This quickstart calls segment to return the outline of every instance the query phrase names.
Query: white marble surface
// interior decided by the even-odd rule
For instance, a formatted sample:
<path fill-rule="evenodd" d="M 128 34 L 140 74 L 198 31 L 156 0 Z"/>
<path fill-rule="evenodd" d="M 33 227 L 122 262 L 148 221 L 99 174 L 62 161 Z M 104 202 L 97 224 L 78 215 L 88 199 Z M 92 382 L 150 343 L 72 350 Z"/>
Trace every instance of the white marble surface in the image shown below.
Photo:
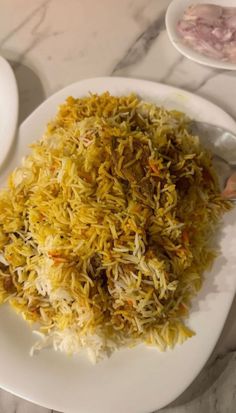
<path fill-rule="evenodd" d="M 214 70 L 194 63 L 182 57 L 170 44 L 165 28 L 164 15 L 170 0 L 33 0 L 1 0 L 0 9 L 1 20 L 0 29 L 0 53 L 9 60 L 14 69 L 20 91 L 20 121 L 24 120 L 45 98 L 64 86 L 78 80 L 89 77 L 113 75 L 141 78 L 162 82 L 181 87 L 205 97 L 218 104 L 236 118 L 235 94 L 236 90 L 236 73 L 222 70 Z M 167 413 L 236 413 L 236 301 L 235 299 L 222 335 L 209 362 L 195 382 L 173 403 L 161 411 Z M 49 413 L 50 410 L 37 406 L 0 390 L 0 413 Z"/>

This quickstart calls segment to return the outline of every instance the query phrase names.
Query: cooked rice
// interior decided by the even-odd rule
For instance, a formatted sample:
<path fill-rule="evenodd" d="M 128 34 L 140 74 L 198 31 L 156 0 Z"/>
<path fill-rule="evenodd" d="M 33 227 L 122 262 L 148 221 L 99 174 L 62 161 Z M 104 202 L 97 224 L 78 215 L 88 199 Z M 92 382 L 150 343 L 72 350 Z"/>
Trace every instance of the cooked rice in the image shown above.
<path fill-rule="evenodd" d="M 33 350 L 52 344 L 55 349 L 73 353 L 85 348 L 95 361 L 123 345 L 132 346 L 142 342 L 165 349 L 183 341 L 194 334 L 185 324 L 192 298 L 202 286 L 203 273 L 211 264 L 215 256 L 209 245 L 209 240 L 223 212 L 230 208 L 230 203 L 221 197 L 216 175 L 212 165 L 211 155 L 200 146 L 198 137 L 189 135 L 187 116 L 174 110 L 170 111 L 142 101 L 135 95 L 115 97 L 106 93 L 78 99 L 69 97 L 60 108 L 55 120 L 49 124 L 43 137 L 31 146 L 31 153 L 9 177 L 8 187 L 0 191 L 0 303 L 7 302 L 31 324 L 37 323 L 41 338 L 35 345 Z"/>

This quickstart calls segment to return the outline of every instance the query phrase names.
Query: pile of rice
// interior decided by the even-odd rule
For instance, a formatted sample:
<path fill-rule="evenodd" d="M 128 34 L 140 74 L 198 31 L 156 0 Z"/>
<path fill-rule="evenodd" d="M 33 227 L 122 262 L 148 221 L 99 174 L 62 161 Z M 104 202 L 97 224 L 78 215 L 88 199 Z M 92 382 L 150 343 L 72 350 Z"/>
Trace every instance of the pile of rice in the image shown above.
<path fill-rule="evenodd" d="M 85 348 L 93 359 L 99 359 L 122 345 L 131 346 L 143 342 L 164 349 L 184 340 L 194 334 L 183 321 L 188 314 L 192 298 L 201 287 L 203 271 L 210 267 L 215 255 L 209 246 L 209 240 L 223 212 L 230 208 L 230 203 L 221 197 L 210 154 L 200 146 L 198 138 L 188 133 L 188 120 L 183 113 L 171 111 L 143 102 L 134 95 L 118 97 L 106 93 L 78 99 L 69 97 L 61 107 L 55 119 L 49 124 L 43 137 L 31 146 L 31 153 L 9 177 L 8 187 L 0 191 L 0 303 L 9 302 L 12 307 L 34 326 L 36 324 L 41 336 L 33 350 L 52 344 L 55 349 L 73 353 Z"/>

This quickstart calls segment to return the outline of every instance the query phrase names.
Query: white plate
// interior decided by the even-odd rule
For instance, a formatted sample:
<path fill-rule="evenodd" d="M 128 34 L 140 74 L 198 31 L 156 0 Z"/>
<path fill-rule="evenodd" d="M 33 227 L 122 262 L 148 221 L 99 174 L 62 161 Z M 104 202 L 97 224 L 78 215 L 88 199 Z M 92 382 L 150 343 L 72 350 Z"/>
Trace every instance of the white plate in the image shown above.
<path fill-rule="evenodd" d="M 18 115 L 18 92 L 15 77 L 12 70 L 10 66 L 6 60 L 0 56 L 0 168 L 6 159 L 9 152 L 11 148 L 15 135 L 17 125 Z"/>
<path fill-rule="evenodd" d="M 192 4 L 215 4 L 219 5 L 223 7 L 236 7 L 236 0 L 173 0 L 170 4 L 167 10 L 166 15 L 166 26 L 169 37 L 172 43 L 179 52 L 190 59 L 199 63 L 212 67 L 231 70 L 236 70 L 236 63 L 225 62 L 205 56 L 189 47 L 190 46 L 185 45 L 181 37 L 177 31 L 177 23 L 182 17 L 186 8 Z"/>
<path fill-rule="evenodd" d="M 73 358 L 47 349 L 33 357 L 29 357 L 29 349 L 35 340 L 28 325 L 7 306 L 0 307 L 0 329 L 1 333 L 0 348 L 0 386 L 20 396 L 49 408 L 65 412 L 82 413 L 149 413 L 169 403 L 184 391 L 201 370 L 213 349 L 220 335 L 232 302 L 236 287 L 236 279 L 235 275 L 236 265 L 235 247 L 232 241 L 236 231 L 236 210 L 225 216 L 224 227 L 221 236 L 222 255 L 217 259 L 211 272 L 207 274 L 203 288 L 194 302 L 188 324 L 196 331 L 197 335 L 182 345 L 164 353 L 142 346 L 115 352 L 110 359 L 101 362 L 94 366 L 82 355 Z M 116 95 L 135 92 L 145 99 L 170 108 L 176 108 L 184 111 L 194 118 L 213 123 L 217 120 L 219 124 L 236 132 L 236 125 L 232 118 L 221 109 L 204 99 L 179 89 L 156 83 L 140 80 L 120 78 L 96 78 L 75 83 L 58 92 L 41 105 L 20 127 L 18 144 L 14 158 L 9 165 L 9 169 L 15 167 L 22 155 L 26 153 L 27 145 L 41 136 L 46 124 L 56 113 L 57 106 L 69 95 L 76 97 L 87 95 L 89 91 L 99 93 L 107 90 Z"/>

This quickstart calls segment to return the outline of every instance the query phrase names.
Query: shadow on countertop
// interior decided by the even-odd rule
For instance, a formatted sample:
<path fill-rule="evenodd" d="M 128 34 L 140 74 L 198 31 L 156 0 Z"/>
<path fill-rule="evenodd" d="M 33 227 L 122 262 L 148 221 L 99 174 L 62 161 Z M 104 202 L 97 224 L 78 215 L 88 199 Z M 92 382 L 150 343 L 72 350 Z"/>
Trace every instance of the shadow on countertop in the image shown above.
<path fill-rule="evenodd" d="M 37 74 L 29 67 L 19 62 L 9 61 L 10 64 L 13 69 L 16 79 L 18 87 L 19 95 L 19 125 L 45 100 L 46 95 L 41 81 Z"/>

